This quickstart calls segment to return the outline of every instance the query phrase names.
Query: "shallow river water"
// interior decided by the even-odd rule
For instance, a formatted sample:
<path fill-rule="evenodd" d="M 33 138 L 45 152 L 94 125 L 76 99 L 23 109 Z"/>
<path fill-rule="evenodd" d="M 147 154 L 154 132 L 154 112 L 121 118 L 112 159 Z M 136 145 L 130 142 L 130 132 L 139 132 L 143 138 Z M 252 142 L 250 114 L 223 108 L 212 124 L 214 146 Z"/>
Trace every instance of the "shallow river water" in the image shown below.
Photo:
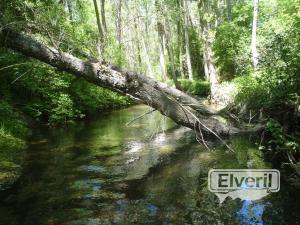
<path fill-rule="evenodd" d="M 300 224 L 300 209 L 299 194 L 282 183 L 280 192 L 271 194 L 262 200 L 254 201 L 242 201 L 238 199 L 233 200 L 229 198 L 220 206 L 218 198 L 207 190 L 207 175 L 210 168 L 246 168 L 250 166 L 254 168 L 271 168 L 262 160 L 262 156 L 255 145 L 255 141 L 249 137 L 236 137 L 229 140 L 229 144 L 236 152 L 231 152 L 215 140 L 207 140 L 210 147 L 210 151 L 198 144 L 192 131 L 186 128 L 180 127 L 156 112 L 150 114 L 129 123 L 133 119 L 150 110 L 145 106 L 134 106 L 129 108 L 103 114 L 99 116 L 70 126 L 66 128 L 36 128 L 30 139 L 24 165 L 24 171 L 18 183 L 11 189 L 0 193 L 0 224 L 19 225 L 46 225 L 63 224 L 70 225 L 125 224 L 179 224 L 183 225 L 194 224 L 290 224 Z"/>

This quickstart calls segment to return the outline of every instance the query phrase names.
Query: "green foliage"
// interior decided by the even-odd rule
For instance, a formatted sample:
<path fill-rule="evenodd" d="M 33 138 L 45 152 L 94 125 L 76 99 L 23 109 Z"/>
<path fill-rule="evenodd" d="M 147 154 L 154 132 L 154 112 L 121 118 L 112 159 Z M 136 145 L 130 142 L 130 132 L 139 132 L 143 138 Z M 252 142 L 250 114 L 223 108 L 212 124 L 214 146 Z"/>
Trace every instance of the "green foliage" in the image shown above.
<path fill-rule="evenodd" d="M 253 109 L 258 110 L 262 107 L 266 105 L 268 101 L 268 97 L 265 88 L 255 77 L 250 75 L 240 77 L 236 78 L 232 81 L 236 86 L 237 88 L 237 94 L 235 98 L 235 103 L 241 107 L 245 105 L 246 105 L 248 109 Z"/>
<path fill-rule="evenodd" d="M 49 116 L 49 121 L 50 123 L 61 122 L 66 122 L 70 121 L 75 118 L 76 118 L 77 115 L 80 115 L 80 112 L 75 110 L 73 104 L 73 102 L 69 95 L 61 93 L 57 98 L 52 100 L 53 107 L 49 110 L 50 118 Z"/>
<path fill-rule="evenodd" d="M 203 96 L 207 96 L 209 92 L 210 88 L 209 82 L 206 81 L 196 80 L 180 79 L 179 82 L 180 85 L 185 92 L 195 95 Z"/>
<path fill-rule="evenodd" d="M 0 172 L 2 171 L 1 170 L 11 166 L 13 164 L 20 164 L 21 162 L 21 157 L 23 154 L 23 149 L 25 148 L 25 144 L 23 140 L 15 137 L 10 134 L 3 125 L 0 128 Z"/>
<path fill-rule="evenodd" d="M 300 161 L 298 161 L 298 162 L 292 165 L 291 165 L 293 169 L 296 172 L 289 177 L 289 182 L 294 186 L 298 188 L 300 188 Z"/>
<path fill-rule="evenodd" d="M 27 130 L 26 125 L 19 113 L 18 113 L 6 102 L 2 100 L 0 100 L 0 126 L 12 135 L 14 136 L 24 138 L 27 132 Z"/>
<path fill-rule="evenodd" d="M 223 80 L 230 80 L 236 77 L 240 74 L 248 74 L 252 67 L 251 66 L 250 43 L 251 41 L 248 32 L 249 29 L 246 27 L 239 27 L 236 23 L 232 22 L 224 22 L 218 29 L 216 35 L 216 39 L 214 43 L 213 48 L 215 54 L 216 60 L 216 65 L 218 66 L 222 81 Z"/>
<path fill-rule="evenodd" d="M 220 74 L 222 80 L 232 80 L 238 86 L 238 93 L 236 97 L 236 103 L 240 106 L 246 106 L 248 110 L 256 110 L 264 108 L 264 113 L 285 123 L 289 120 L 299 121 L 295 108 L 299 105 L 300 87 L 300 57 L 299 53 L 300 47 L 300 25 L 299 4 L 299 0 L 287 0 L 278 2 L 272 0 L 268 1 L 260 2 L 260 8 L 258 28 L 258 39 L 259 65 L 256 71 L 252 71 L 250 57 L 251 27 L 248 8 L 247 4 L 239 12 L 234 6 L 232 22 L 223 22 L 217 31 L 214 49 Z M 245 16 L 240 13 L 245 10 Z M 286 116 L 281 113 L 284 111 Z"/>
<path fill-rule="evenodd" d="M 284 172 L 289 174 L 285 177 L 289 183 L 294 186 L 300 188 L 300 156 L 299 133 L 297 138 L 297 133 L 288 134 L 287 130 L 277 121 L 273 119 L 269 119 L 266 125 L 266 129 L 267 133 L 270 137 L 269 137 L 267 142 L 259 148 L 266 153 L 267 156 L 272 158 L 273 162 L 276 166 L 284 167 L 286 169 Z"/>
<path fill-rule="evenodd" d="M 81 118 L 85 115 L 93 114 L 109 108 L 113 108 L 125 106 L 131 103 L 128 99 L 117 94 L 94 85 L 87 82 L 82 79 L 75 78 L 71 75 L 58 71 L 49 66 L 36 61 L 25 59 L 19 55 L 2 50 L 1 53 L 3 57 L 0 60 L 0 67 L 4 68 L 11 65 L 15 65 L 4 70 L 0 78 L 0 94 L 8 101 L 12 101 L 18 109 L 35 120 L 52 123 L 64 123 Z M 12 113 L 6 109 L 1 113 Z"/>
<path fill-rule="evenodd" d="M 261 63 L 262 73 L 259 78 L 270 94 L 270 98 L 271 98 L 278 103 L 283 103 L 287 101 L 287 98 L 292 95 L 300 95 L 300 79 L 299 75 L 300 69 L 300 56 L 299 52 L 300 48 L 300 16 L 296 13 L 289 17 L 285 14 L 281 15 L 280 19 L 278 18 L 268 21 L 264 28 L 264 42 L 262 48 Z"/>
<path fill-rule="evenodd" d="M 223 22 L 217 27 L 216 32 L 216 37 L 213 46 L 214 53 L 216 60 L 216 64 L 219 70 L 220 78 L 223 81 L 229 81 L 243 74 L 248 74 L 252 71 L 250 46 L 251 42 L 251 34 L 252 12 L 253 8 L 251 2 L 240 1 L 234 3 L 232 8 L 231 17 L 229 20 Z"/>
<path fill-rule="evenodd" d="M 26 125 L 19 113 L 18 113 L 12 108 L 10 104 L 3 100 L 0 100 L 0 189 L 2 189 L 2 184 L 10 181 L 8 180 L 12 180 L 15 175 L 16 169 L 21 162 L 22 161 L 23 151 L 25 147 L 25 143 L 22 139 L 26 136 L 27 130 Z"/>
<path fill-rule="evenodd" d="M 128 105 L 132 103 L 127 97 L 123 97 L 116 93 L 91 84 L 82 79 L 76 79 L 71 85 L 71 91 L 75 104 L 79 110 L 85 114 L 94 114 L 101 111 L 106 109 L 113 108 L 123 107 Z"/>
<path fill-rule="evenodd" d="M 300 159 L 296 156 L 299 154 L 300 147 L 298 143 L 291 137 L 289 137 L 278 122 L 272 119 L 270 119 L 267 124 L 266 127 L 267 132 L 271 133 L 271 138 L 268 142 L 268 148 L 272 150 L 274 152 L 274 156 L 278 157 L 279 158 L 284 162 L 285 161 L 289 163 L 293 163 L 295 161 Z"/>
<path fill-rule="evenodd" d="M 203 63 L 202 48 L 202 44 L 198 37 L 196 30 L 192 29 L 189 30 L 190 46 L 191 62 L 193 71 L 193 75 L 194 79 L 204 79 L 203 75 L 204 73 Z"/>

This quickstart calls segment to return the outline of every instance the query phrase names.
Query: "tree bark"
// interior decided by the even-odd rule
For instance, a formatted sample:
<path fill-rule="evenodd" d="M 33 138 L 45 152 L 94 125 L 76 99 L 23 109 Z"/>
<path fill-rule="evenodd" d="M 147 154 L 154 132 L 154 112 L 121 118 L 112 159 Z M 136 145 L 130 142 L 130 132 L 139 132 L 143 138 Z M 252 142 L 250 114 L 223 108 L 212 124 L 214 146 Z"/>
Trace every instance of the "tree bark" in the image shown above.
<path fill-rule="evenodd" d="M 97 0 L 93 0 L 94 6 L 96 17 L 97 24 L 99 35 L 98 45 L 97 48 L 98 52 L 98 56 L 101 57 L 103 53 L 103 42 L 104 38 L 103 31 L 100 18 L 99 11 L 97 3 Z"/>
<path fill-rule="evenodd" d="M 172 79 L 173 79 L 176 89 L 177 88 L 179 87 L 177 80 L 175 68 L 174 55 L 173 47 L 171 41 L 170 43 L 169 37 L 166 37 L 167 42 L 167 46 L 168 52 L 171 68 Z"/>
<path fill-rule="evenodd" d="M 182 30 L 180 21 L 178 21 L 177 26 L 177 31 L 178 35 L 177 33 L 178 43 L 178 56 L 177 54 L 179 65 L 179 74 L 182 79 L 184 78 L 183 68 L 182 57 L 182 48 L 183 50 L 182 43 L 182 32 L 181 32 Z"/>
<path fill-rule="evenodd" d="M 227 14 L 227 18 L 229 22 L 232 20 L 232 4 L 231 0 L 226 0 L 226 4 Z"/>
<path fill-rule="evenodd" d="M 159 42 L 160 57 L 160 61 L 161 73 L 162 81 L 166 81 L 167 77 L 166 65 L 165 58 L 165 34 L 163 25 L 160 20 L 162 15 L 161 16 L 160 10 L 160 6 L 158 0 L 155 0 L 156 16 L 157 29 Z"/>
<path fill-rule="evenodd" d="M 189 25 L 188 20 L 189 15 L 188 10 L 187 0 L 183 0 L 183 5 L 185 10 L 184 21 L 185 38 L 186 56 L 186 62 L 188 70 L 188 74 L 189 80 L 193 80 L 193 75 L 191 62 L 190 47 L 189 35 L 188 28 Z"/>
<path fill-rule="evenodd" d="M 203 41 L 203 57 L 205 76 L 206 80 L 210 81 L 210 86 L 211 98 L 214 99 L 216 94 L 218 90 L 218 85 L 219 83 L 218 78 L 219 78 L 217 70 L 214 61 L 214 56 L 212 48 L 212 46 L 214 38 L 210 33 L 210 26 L 209 22 L 205 19 L 206 15 L 205 14 L 210 12 L 209 9 L 208 1 L 203 0 L 198 2 L 198 6 L 200 23 L 200 37 Z"/>
<path fill-rule="evenodd" d="M 107 31 L 107 26 L 105 12 L 105 0 L 101 0 L 101 20 L 104 32 L 106 33 Z"/>
<path fill-rule="evenodd" d="M 152 107 L 156 109 L 179 124 L 199 131 L 200 127 L 202 132 L 210 133 L 213 132 L 217 135 L 230 135 L 240 133 L 240 129 L 226 125 L 214 117 L 209 115 L 200 114 L 192 108 L 179 103 L 187 100 L 191 103 L 192 98 L 175 89 L 154 80 L 146 76 L 125 70 L 119 68 L 113 65 L 107 65 L 96 60 L 90 61 L 84 61 L 71 55 L 44 45 L 34 40 L 30 37 L 11 30 L 5 29 L 0 32 L 0 47 L 5 47 L 21 53 L 27 56 L 32 57 L 55 67 L 61 70 L 83 78 L 89 82 L 94 84 L 128 96 Z M 208 112 L 205 107 L 199 106 L 203 108 L 203 112 Z"/>
<path fill-rule="evenodd" d="M 135 36 L 135 42 L 137 50 L 137 59 L 138 63 L 137 67 L 140 69 L 138 70 L 139 72 L 142 65 L 141 50 L 140 44 L 139 29 L 138 30 L 139 22 L 139 16 L 136 18 L 134 18 L 134 22 Z"/>
<path fill-rule="evenodd" d="M 256 37 L 257 35 L 257 28 L 258 16 L 259 4 L 259 0 L 253 0 L 253 18 L 252 29 L 252 33 L 251 48 L 252 56 L 253 66 L 255 70 L 258 64 L 258 60 L 257 43 Z"/>
<path fill-rule="evenodd" d="M 154 76 L 151 63 L 151 59 L 150 59 L 148 46 L 147 46 L 145 38 L 143 32 L 141 35 L 142 41 L 144 52 L 146 58 L 145 62 L 146 60 L 147 70 L 147 75 L 148 75 L 153 78 L 154 78 Z M 147 27 L 145 24 L 145 29 L 147 33 Z"/>
<path fill-rule="evenodd" d="M 70 22 L 72 26 L 73 30 L 74 28 L 73 25 L 74 27 L 73 12 L 73 5 L 71 1 L 69 0 L 66 1 L 66 2 L 68 10 Z"/>
<path fill-rule="evenodd" d="M 159 41 L 160 57 L 160 62 L 162 81 L 166 81 L 167 77 L 166 65 L 165 58 L 165 38 L 161 30 L 160 24 L 158 21 L 158 35 Z"/>
<path fill-rule="evenodd" d="M 164 31 L 164 36 L 165 34 L 167 48 L 170 64 L 171 68 L 171 72 L 172 78 L 174 82 L 176 88 L 180 87 L 179 86 L 177 81 L 176 72 L 174 56 L 174 51 L 172 41 L 172 34 L 170 24 L 168 19 L 166 15 L 166 10 L 164 10 L 163 14 L 165 15 L 164 18 L 165 25 L 166 29 Z"/>
<path fill-rule="evenodd" d="M 179 65 L 179 74 L 182 79 L 184 78 L 183 65 L 182 58 L 183 46 L 182 31 L 182 18 L 180 15 L 177 19 L 177 38 L 178 52 L 177 56 Z M 176 0 L 177 11 L 178 10 L 181 14 L 181 0 Z"/>
<path fill-rule="evenodd" d="M 121 45 L 122 33 L 122 20 L 121 16 L 122 12 L 122 0 L 117 0 L 116 13 L 116 26 L 117 40 L 119 44 L 120 45 Z"/>
<path fill-rule="evenodd" d="M 97 25 L 99 34 L 100 40 L 103 40 L 103 31 L 100 18 L 99 11 L 98 7 L 97 0 L 93 0 L 94 6 L 96 17 Z"/>

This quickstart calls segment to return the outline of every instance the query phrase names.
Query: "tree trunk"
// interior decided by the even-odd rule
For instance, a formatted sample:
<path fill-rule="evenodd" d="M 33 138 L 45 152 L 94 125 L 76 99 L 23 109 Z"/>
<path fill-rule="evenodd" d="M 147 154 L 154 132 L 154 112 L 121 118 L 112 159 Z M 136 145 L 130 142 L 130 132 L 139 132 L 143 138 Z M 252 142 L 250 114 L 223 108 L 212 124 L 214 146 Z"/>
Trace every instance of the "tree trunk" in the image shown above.
<path fill-rule="evenodd" d="M 177 31 L 178 35 L 177 33 L 178 43 L 178 54 L 177 58 L 178 56 L 179 68 L 179 74 L 182 79 L 184 78 L 183 68 L 182 57 L 182 33 L 181 24 L 179 21 L 177 24 Z"/>
<path fill-rule="evenodd" d="M 252 33 L 251 48 L 252 56 L 253 66 L 255 70 L 258 64 L 258 60 L 257 43 L 256 37 L 257 35 L 257 28 L 258 16 L 259 4 L 259 0 L 253 0 L 253 18 L 252 29 Z"/>
<path fill-rule="evenodd" d="M 165 56 L 165 38 L 163 34 L 159 31 L 158 32 L 159 39 L 160 55 L 160 61 L 161 73 L 162 81 L 166 81 L 167 77 L 166 67 Z"/>
<path fill-rule="evenodd" d="M 227 17 L 228 21 L 231 21 L 232 19 L 232 4 L 231 0 L 226 0 L 226 5 L 227 13 Z"/>
<path fill-rule="evenodd" d="M 201 114 L 196 111 L 192 108 L 188 106 L 184 106 L 181 102 L 187 99 L 190 104 L 194 99 L 184 94 L 178 90 L 172 88 L 165 84 L 156 81 L 146 76 L 125 70 L 119 68 L 115 66 L 102 63 L 96 60 L 90 61 L 84 61 L 71 55 L 44 45 L 34 40 L 30 37 L 4 28 L 0 33 L 0 47 L 5 47 L 42 61 L 59 69 L 70 73 L 78 77 L 82 77 L 89 82 L 108 89 L 121 93 L 150 106 L 159 111 L 164 115 L 169 117 L 177 123 L 195 130 L 210 133 L 217 135 L 230 135 L 239 133 L 241 130 L 227 125 L 212 116 Z M 198 106 L 205 112 L 209 112 L 204 106 Z M 258 129 L 250 130 L 242 132 L 252 132 Z"/>
<path fill-rule="evenodd" d="M 216 67 L 214 61 L 214 57 L 212 47 L 213 42 L 214 38 L 210 33 L 210 26 L 209 22 L 205 19 L 205 13 L 209 13 L 209 9 L 208 2 L 204 1 L 199 1 L 198 5 L 200 24 L 200 36 L 203 41 L 203 58 L 205 75 L 206 81 L 207 79 L 210 83 L 210 87 L 211 97 L 214 100 L 218 89 L 219 80 L 218 82 L 218 75 Z"/>
<path fill-rule="evenodd" d="M 138 63 L 137 67 L 140 69 L 138 70 L 139 72 L 142 65 L 141 51 L 139 34 L 138 26 L 139 24 L 139 17 L 135 18 L 134 17 L 134 21 L 135 37 L 135 42 L 137 49 L 137 53 Z"/>
<path fill-rule="evenodd" d="M 167 39 L 169 38 L 166 39 L 168 40 L 167 43 L 168 53 L 171 66 L 171 70 L 172 78 L 174 82 L 176 88 L 178 88 L 178 84 L 177 80 L 175 67 L 174 56 L 173 48 L 172 43 L 169 43 L 171 42 Z"/>
<path fill-rule="evenodd" d="M 69 15 L 70 23 L 71 24 L 73 29 L 74 29 L 73 25 L 74 27 L 73 12 L 73 6 L 72 1 L 68 0 L 66 2 L 68 10 Z"/>
<path fill-rule="evenodd" d="M 214 63 L 213 52 L 212 47 L 210 42 L 207 42 L 206 45 L 206 62 L 209 75 L 210 88 L 212 100 L 216 96 L 218 89 L 218 84 L 219 84 L 217 71 Z"/>
<path fill-rule="evenodd" d="M 154 76 L 151 63 L 151 59 L 150 59 L 148 46 L 147 46 L 145 38 L 143 34 L 141 34 L 142 38 L 142 42 L 145 56 L 146 56 L 147 73 L 150 77 L 154 78 Z"/>
<path fill-rule="evenodd" d="M 165 16 L 164 16 L 165 26 L 167 28 L 164 32 L 166 40 L 168 55 L 169 55 L 169 59 L 171 67 L 171 72 L 172 78 L 174 82 L 176 88 L 180 87 L 179 86 L 177 81 L 175 65 L 174 54 L 173 46 L 172 41 L 172 37 L 171 28 L 167 17 Z M 165 14 L 165 10 L 163 13 Z"/>
<path fill-rule="evenodd" d="M 97 24 L 99 35 L 98 45 L 97 48 L 98 52 L 98 56 L 101 57 L 103 53 L 103 41 L 104 39 L 103 32 L 101 24 L 99 12 L 97 2 L 97 0 L 93 0 L 95 11 Z"/>
<path fill-rule="evenodd" d="M 185 38 L 186 56 L 186 62 L 188 70 L 188 74 L 189 80 L 193 80 L 193 75 L 191 62 L 190 47 L 189 35 L 188 28 L 189 24 L 188 21 L 189 13 L 188 9 L 187 0 L 183 0 L 183 5 L 185 10 L 184 21 Z"/>
<path fill-rule="evenodd" d="M 165 33 L 163 24 L 160 21 L 161 16 L 162 16 L 160 12 L 160 6 L 158 1 L 156 0 L 155 1 L 156 12 L 157 24 L 157 29 L 159 41 L 160 59 L 161 74 L 162 80 L 162 81 L 166 81 L 167 77 L 166 65 L 165 58 Z"/>
<path fill-rule="evenodd" d="M 120 45 L 121 45 L 122 33 L 122 20 L 121 16 L 122 12 L 122 0 L 117 0 L 116 19 L 116 26 L 117 40 L 119 44 Z"/>
<path fill-rule="evenodd" d="M 105 0 L 101 0 L 101 18 L 103 29 L 106 34 L 107 31 L 107 26 L 106 22 L 105 9 Z"/>
<path fill-rule="evenodd" d="M 180 15 L 177 19 L 177 36 L 178 52 L 177 56 L 179 65 L 179 74 L 182 79 L 184 78 L 183 66 L 182 57 L 183 50 L 182 29 L 182 18 Z M 180 13 L 181 11 L 181 0 L 176 0 L 176 3 L 177 9 Z"/>

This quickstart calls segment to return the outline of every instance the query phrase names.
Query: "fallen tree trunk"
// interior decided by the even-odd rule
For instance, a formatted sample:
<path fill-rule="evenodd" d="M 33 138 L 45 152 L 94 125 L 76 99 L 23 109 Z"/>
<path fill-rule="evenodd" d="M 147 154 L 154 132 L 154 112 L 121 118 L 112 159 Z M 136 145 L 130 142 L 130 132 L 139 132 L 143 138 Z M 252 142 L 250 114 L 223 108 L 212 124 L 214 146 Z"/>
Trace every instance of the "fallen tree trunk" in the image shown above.
<path fill-rule="evenodd" d="M 242 132 L 240 129 L 226 125 L 212 116 L 213 112 L 206 107 L 200 104 L 197 100 L 178 90 L 145 76 L 129 71 L 121 69 L 116 66 L 106 64 L 95 60 L 89 61 L 85 61 L 71 55 L 49 47 L 38 42 L 29 36 L 7 29 L 0 31 L 0 47 L 6 47 L 30 57 L 34 58 L 53 66 L 61 70 L 83 78 L 89 82 L 108 89 L 121 93 L 150 106 L 167 116 L 177 123 L 195 130 L 202 132 L 212 133 L 217 136 L 222 135 L 230 135 Z"/>

